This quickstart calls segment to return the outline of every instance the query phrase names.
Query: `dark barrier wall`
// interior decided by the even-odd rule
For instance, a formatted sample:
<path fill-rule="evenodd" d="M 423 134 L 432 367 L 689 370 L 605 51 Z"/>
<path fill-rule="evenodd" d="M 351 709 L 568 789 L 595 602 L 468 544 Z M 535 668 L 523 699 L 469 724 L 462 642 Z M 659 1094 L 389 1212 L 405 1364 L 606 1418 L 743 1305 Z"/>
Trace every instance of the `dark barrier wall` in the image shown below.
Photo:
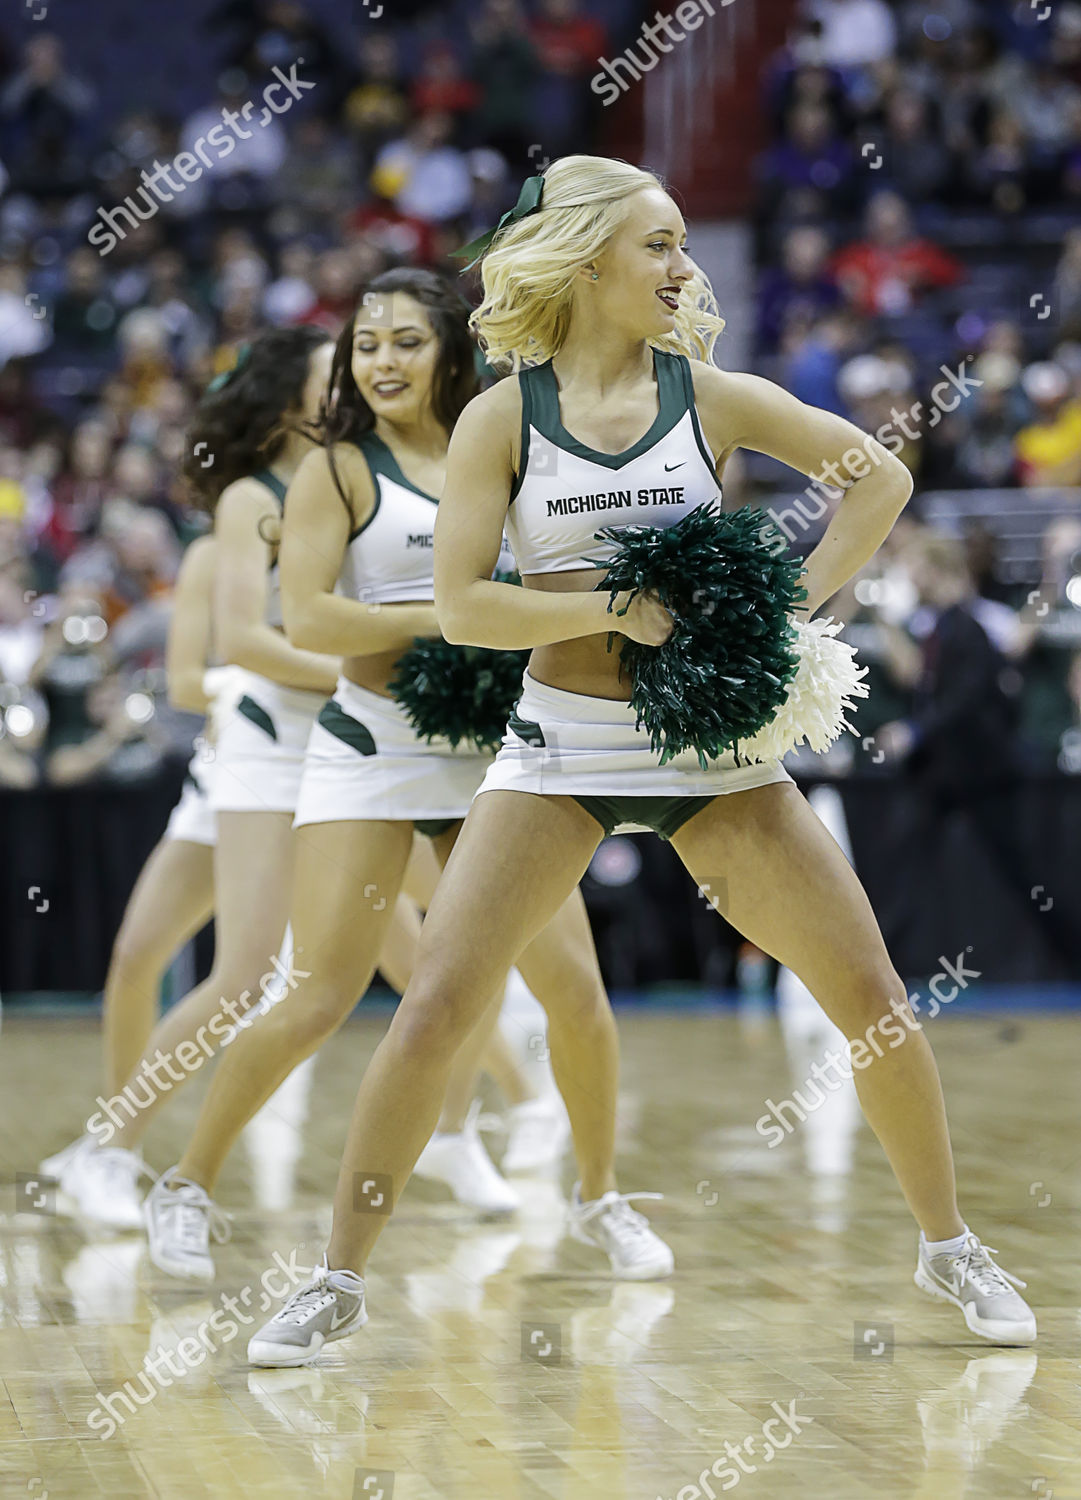
<path fill-rule="evenodd" d="M 1004 859 L 966 819 L 935 817 L 912 786 L 891 778 L 851 779 L 837 783 L 845 806 L 856 867 L 867 889 L 898 969 L 908 979 L 929 975 L 961 953 L 986 979 L 1004 981 L 1081 980 L 1081 965 L 1060 958 L 1052 941 L 1054 926 L 1081 935 L 1081 881 L 1077 875 L 1081 835 L 1081 778 L 1054 777 L 1025 783 L 1015 810 L 1020 840 L 1016 855 Z M 98 991 L 103 982 L 112 940 L 138 870 L 159 837 L 180 789 L 182 767 L 140 787 L 87 786 L 0 794 L 0 991 Z M 732 982 L 737 939 L 698 893 L 670 848 L 650 837 L 636 837 L 604 863 L 608 884 L 588 875 L 584 884 L 607 980 L 618 989 L 673 982 L 722 986 Z"/>

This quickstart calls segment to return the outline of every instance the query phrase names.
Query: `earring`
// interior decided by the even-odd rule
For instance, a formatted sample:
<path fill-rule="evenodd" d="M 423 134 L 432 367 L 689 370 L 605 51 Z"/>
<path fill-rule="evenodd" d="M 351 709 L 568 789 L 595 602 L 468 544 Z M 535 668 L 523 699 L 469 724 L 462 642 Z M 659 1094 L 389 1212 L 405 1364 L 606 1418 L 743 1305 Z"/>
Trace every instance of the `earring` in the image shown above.
<path fill-rule="evenodd" d="M 599 278 L 598 273 L 594 272 L 591 278 L 593 281 L 597 281 Z"/>

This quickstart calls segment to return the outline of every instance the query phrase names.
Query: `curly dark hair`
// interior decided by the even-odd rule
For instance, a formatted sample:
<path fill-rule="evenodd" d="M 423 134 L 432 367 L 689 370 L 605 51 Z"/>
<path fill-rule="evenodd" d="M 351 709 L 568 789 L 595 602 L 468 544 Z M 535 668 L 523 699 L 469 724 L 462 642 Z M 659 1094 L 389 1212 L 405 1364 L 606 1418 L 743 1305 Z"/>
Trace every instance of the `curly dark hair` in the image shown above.
<path fill-rule="evenodd" d="M 265 331 L 248 346 L 227 378 L 214 381 L 198 402 L 190 427 L 181 472 L 199 506 L 210 511 L 227 485 L 272 463 L 291 432 L 304 430 L 318 443 L 322 428 L 307 429 L 284 420 L 285 413 L 299 404 L 308 377 L 312 351 L 331 340 L 325 330 L 308 324 Z"/>
<path fill-rule="evenodd" d="M 437 420 L 450 433 L 466 404 L 478 393 L 480 386 L 476 360 L 476 348 L 468 323 L 471 308 L 449 282 L 434 272 L 401 266 L 374 277 L 362 291 L 353 314 L 338 337 L 331 368 L 330 397 L 322 426 L 322 435 L 335 484 L 343 500 L 349 503 L 334 461 L 333 444 L 342 441 L 357 441 L 375 427 L 375 415 L 359 390 L 352 374 L 352 357 L 357 315 L 375 299 L 398 292 L 410 295 L 426 309 L 440 345 L 432 386 L 432 409 Z"/>

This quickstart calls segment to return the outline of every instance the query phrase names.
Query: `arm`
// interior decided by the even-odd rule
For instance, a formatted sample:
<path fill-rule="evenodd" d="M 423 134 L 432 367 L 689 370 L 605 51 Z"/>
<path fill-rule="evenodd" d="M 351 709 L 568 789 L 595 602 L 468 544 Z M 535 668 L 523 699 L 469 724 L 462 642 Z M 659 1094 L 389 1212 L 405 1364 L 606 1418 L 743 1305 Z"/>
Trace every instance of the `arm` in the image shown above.
<path fill-rule="evenodd" d="M 514 473 L 514 446 L 520 425 L 520 400 L 516 381 L 506 380 L 473 400 L 459 418 L 450 443 L 446 481 L 435 524 L 435 603 L 440 626 L 447 641 L 509 650 L 524 649 L 617 630 L 645 644 L 660 645 L 672 631 L 671 617 L 651 595 L 639 595 L 619 619 L 608 612 L 609 596 L 603 592 L 548 592 L 495 582 L 490 578 L 497 561 Z"/>
<path fill-rule="evenodd" d="M 299 649 L 265 621 L 269 546 L 260 534 L 260 525 L 278 524 L 277 510 L 260 485 L 240 479 L 223 493 L 216 512 L 215 533 L 218 545 L 215 571 L 214 618 L 222 654 L 227 661 L 287 686 L 329 693 L 334 691 L 339 668 L 339 659 Z"/>
<path fill-rule="evenodd" d="M 692 362 L 697 403 L 705 437 L 713 452 L 719 452 L 718 473 L 731 450 L 743 446 L 769 455 L 810 477 L 846 491 L 819 544 L 807 558 L 802 579 L 809 597 L 799 609 L 811 616 L 866 564 L 889 534 L 912 491 L 912 478 L 906 467 L 880 443 L 843 418 L 800 401 L 769 380 L 749 374 L 733 374 Z"/>
<path fill-rule="evenodd" d="M 734 375 L 703 365 L 691 365 L 703 434 L 715 454 L 720 450 L 719 473 L 732 449 L 753 449 L 846 492 L 823 536 L 807 560 L 802 576 L 808 599 L 798 608 L 812 615 L 879 550 L 912 493 L 912 474 L 888 449 L 842 417 L 806 404 L 759 375 Z"/>
<path fill-rule="evenodd" d="M 423 601 L 388 604 L 359 602 L 334 592 L 350 534 L 351 515 L 335 487 L 326 452 L 315 449 L 304 458 L 289 488 L 280 555 L 283 614 L 289 639 L 298 648 L 351 657 L 365 656 L 399 648 L 405 650 L 416 636 L 436 636 L 439 632 L 434 606 Z M 371 516 L 376 498 L 371 476 L 362 458 L 343 452 L 338 459 L 339 472 L 345 474 L 356 525 Z"/>
<path fill-rule="evenodd" d="M 211 635 L 211 613 L 214 577 L 215 542 L 212 536 L 203 536 L 194 541 L 185 552 L 176 581 L 165 655 L 169 702 L 173 707 L 204 715 L 209 702 L 203 690 L 203 678 L 209 654 Z"/>

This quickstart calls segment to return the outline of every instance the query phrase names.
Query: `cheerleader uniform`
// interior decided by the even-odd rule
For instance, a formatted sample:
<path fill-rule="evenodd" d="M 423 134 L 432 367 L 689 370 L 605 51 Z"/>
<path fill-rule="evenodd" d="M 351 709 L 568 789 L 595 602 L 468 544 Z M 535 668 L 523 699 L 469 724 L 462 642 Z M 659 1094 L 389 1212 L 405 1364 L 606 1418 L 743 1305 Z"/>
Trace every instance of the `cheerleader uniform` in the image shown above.
<path fill-rule="evenodd" d="M 322 692 L 285 686 L 248 669 L 243 669 L 241 695 L 226 719 L 215 746 L 214 772 L 210 789 L 210 804 L 215 812 L 295 812 L 306 746 L 314 720 L 327 699 Z M 275 628 L 282 629 L 279 568 L 276 561 L 270 567 L 266 622 Z M 269 489 L 282 508 L 287 487 L 267 469 L 250 476 Z"/>
<path fill-rule="evenodd" d="M 647 434 L 621 454 L 604 454 L 576 440 L 561 423 L 557 382 L 550 361 L 519 373 L 522 402 L 521 457 L 504 527 L 519 571 L 524 575 L 577 571 L 613 556 L 614 544 L 593 539 L 601 526 L 671 526 L 701 504 L 720 501 L 721 491 L 696 413 L 690 364 L 685 356 L 652 350 L 659 398 L 659 411 Z M 791 780 L 778 759 L 739 765 L 732 753 L 716 758 L 703 770 L 694 751 L 682 752 L 662 766 L 630 703 L 565 691 L 539 682 L 526 671 L 522 696 L 511 715 L 503 743 L 478 792 L 509 790 L 574 797 L 601 825 L 605 832 L 653 831 L 668 839 L 715 796 Z"/>
<path fill-rule="evenodd" d="M 434 836 L 464 817 L 492 759 L 471 746 L 453 747 L 447 739 L 420 739 L 399 703 L 341 677 L 333 697 L 322 707 L 308 741 L 294 827 L 330 821 L 412 821 L 419 832 Z M 375 490 L 375 506 L 369 518 L 350 536 L 337 587 L 338 593 L 373 606 L 403 602 L 432 602 L 434 594 L 432 546 L 437 501 L 406 479 L 388 446 L 373 432 L 364 435 L 357 444 L 369 467 Z"/>

